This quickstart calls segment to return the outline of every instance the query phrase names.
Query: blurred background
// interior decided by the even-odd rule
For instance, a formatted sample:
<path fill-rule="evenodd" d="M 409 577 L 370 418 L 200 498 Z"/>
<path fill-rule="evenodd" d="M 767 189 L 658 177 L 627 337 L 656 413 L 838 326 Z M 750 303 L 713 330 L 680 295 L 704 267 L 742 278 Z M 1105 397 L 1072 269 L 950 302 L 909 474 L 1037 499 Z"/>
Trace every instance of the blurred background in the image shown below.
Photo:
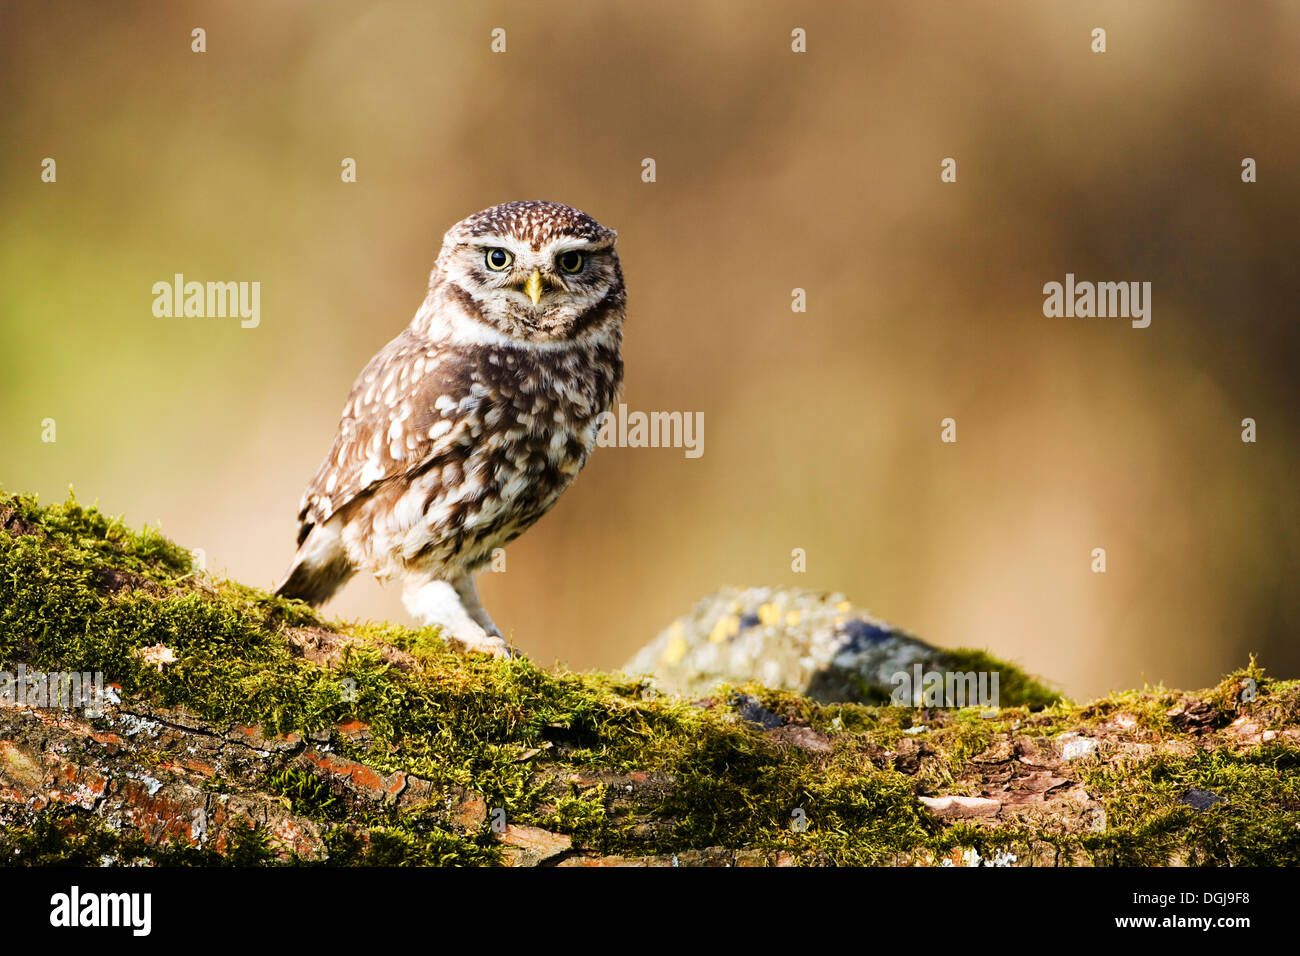
<path fill-rule="evenodd" d="M 629 290 L 625 400 L 632 409 L 704 412 L 704 456 L 688 460 L 679 449 L 601 448 L 553 511 L 507 550 L 507 573 L 480 576 L 485 605 L 534 661 L 611 669 L 717 586 L 767 584 L 835 590 L 937 645 L 990 648 L 1079 697 L 1146 681 L 1204 687 L 1255 652 L 1274 674 L 1300 673 L 1300 498 L 1296 494 L 1300 187 L 1300 3 L 997 4 L 660 2 L 73 4 L 8 0 L 0 16 L 0 486 L 59 502 L 67 493 L 205 551 L 210 570 L 269 587 L 291 560 L 299 495 L 328 448 L 354 375 L 415 313 L 444 229 L 467 214 L 505 199 L 546 198 L 574 204 L 616 229 Z M 1042 286 L 1070 272 L 1082 280 L 1152 282 L 1152 323 L 1044 317 Z M 154 318 L 151 286 L 179 272 L 196 281 L 261 281 L 261 321 Z M 358 576 L 326 610 L 343 618 L 407 619 L 396 587 Z M 957 419 L 958 443 L 940 443 L 940 420 Z M 1241 183 L 1242 158 L 1258 161 L 1258 183 Z M 40 182 L 42 158 L 57 160 L 57 184 Z M 1092 28 L 1107 29 L 1107 53 L 1090 52 Z M 1258 443 L 1241 442 L 1242 418 L 1257 419 Z M 944 157 L 957 160 L 957 183 L 939 182 Z M 1107 574 L 1091 573 L 1094 547 L 1107 549 Z M 793 28 L 807 30 L 807 54 L 790 51 Z M 340 182 L 343 158 L 357 160 L 357 183 Z M 193 28 L 206 29 L 207 53 L 190 52 Z M 793 288 L 806 289 L 807 313 L 791 312 Z M 495 27 L 506 29 L 507 52 L 490 52 Z M 657 182 L 641 182 L 644 157 L 656 159 Z M 43 419 L 57 421 L 57 442 L 41 442 Z M 807 551 L 806 573 L 791 571 L 793 548 Z"/>

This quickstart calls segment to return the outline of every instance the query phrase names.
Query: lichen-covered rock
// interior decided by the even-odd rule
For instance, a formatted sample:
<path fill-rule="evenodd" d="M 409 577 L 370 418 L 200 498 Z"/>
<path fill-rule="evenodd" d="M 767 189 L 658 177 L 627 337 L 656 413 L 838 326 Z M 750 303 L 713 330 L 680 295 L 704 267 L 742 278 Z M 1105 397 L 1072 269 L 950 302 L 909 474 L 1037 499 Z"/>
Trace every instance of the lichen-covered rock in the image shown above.
<path fill-rule="evenodd" d="M 698 602 L 690 613 L 673 622 L 624 666 L 627 673 L 653 676 L 661 690 L 690 697 L 709 695 L 719 683 L 738 685 L 752 682 L 805 695 L 820 702 L 889 703 L 896 689 L 904 688 L 907 702 L 920 704 L 920 686 L 905 686 L 897 676 L 920 673 L 979 670 L 971 666 L 992 660 L 983 654 L 939 649 L 878 619 L 840 594 L 792 588 L 724 588 Z M 1056 696 L 1014 668 L 999 663 L 999 704 L 1045 704 Z"/>

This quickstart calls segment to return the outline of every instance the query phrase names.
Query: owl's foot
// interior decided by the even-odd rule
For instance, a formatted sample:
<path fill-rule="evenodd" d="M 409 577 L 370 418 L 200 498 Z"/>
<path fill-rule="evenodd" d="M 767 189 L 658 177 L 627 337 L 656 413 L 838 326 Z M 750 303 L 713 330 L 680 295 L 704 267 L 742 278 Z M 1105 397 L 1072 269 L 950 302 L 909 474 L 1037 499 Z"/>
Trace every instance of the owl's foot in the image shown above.
<path fill-rule="evenodd" d="M 495 659 L 507 659 L 523 656 L 520 652 L 509 645 L 500 635 L 488 635 L 479 628 L 479 635 L 469 635 L 453 632 L 444 627 L 441 633 L 451 647 L 462 653 L 475 653 L 484 654 Z"/>
<path fill-rule="evenodd" d="M 424 624 L 438 626 L 442 636 L 453 649 L 463 653 L 481 653 L 496 659 L 507 659 L 522 655 L 507 643 L 480 604 L 471 578 L 467 575 L 453 583 L 441 580 L 408 580 L 404 586 L 403 601 L 409 612 Z"/>

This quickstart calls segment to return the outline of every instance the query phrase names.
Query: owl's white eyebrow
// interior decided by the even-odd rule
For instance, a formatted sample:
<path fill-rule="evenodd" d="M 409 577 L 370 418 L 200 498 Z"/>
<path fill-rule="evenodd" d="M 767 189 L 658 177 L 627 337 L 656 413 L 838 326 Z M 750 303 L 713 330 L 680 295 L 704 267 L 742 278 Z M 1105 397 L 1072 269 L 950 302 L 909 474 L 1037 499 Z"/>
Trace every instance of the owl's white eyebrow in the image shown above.
<path fill-rule="evenodd" d="M 569 239 L 557 239 L 535 252 L 527 242 L 508 236 L 484 237 L 466 245 L 482 253 L 495 248 L 505 249 L 518 258 L 524 258 L 539 254 L 557 255 L 564 252 L 577 250 L 595 253 L 610 249 L 613 244 L 612 240 L 589 240 L 576 237 Z"/>
<path fill-rule="evenodd" d="M 531 254 L 531 247 L 526 243 L 504 235 L 496 237 L 481 237 L 483 238 L 466 244 L 471 248 L 480 251 L 498 248 L 505 249 L 516 256 Z"/>
<path fill-rule="evenodd" d="M 579 238 L 558 240 L 545 248 L 554 253 L 559 253 L 576 250 L 593 252 L 604 251 L 612 246 L 612 241 L 606 240 L 587 240 Z"/>

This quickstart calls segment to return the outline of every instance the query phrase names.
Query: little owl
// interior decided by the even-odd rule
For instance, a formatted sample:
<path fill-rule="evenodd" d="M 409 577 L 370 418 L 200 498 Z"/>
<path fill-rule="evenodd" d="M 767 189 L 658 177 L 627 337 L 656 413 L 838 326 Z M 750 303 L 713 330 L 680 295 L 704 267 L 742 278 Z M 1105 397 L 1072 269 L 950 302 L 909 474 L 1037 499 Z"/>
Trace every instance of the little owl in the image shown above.
<path fill-rule="evenodd" d="M 401 577 L 405 607 L 423 623 L 439 625 L 453 646 L 503 657 L 511 652 L 480 603 L 472 573 L 540 518 L 581 470 L 595 443 L 599 415 L 609 409 L 621 385 L 625 291 L 613 232 L 578 210 L 555 202 L 517 201 L 495 206 L 464 219 L 448 231 L 431 274 L 427 296 L 409 326 L 370 360 L 352 388 L 332 447 L 301 499 L 298 550 L 278 594 L 320 605 L 361 568 L 381 578 Z"/>

